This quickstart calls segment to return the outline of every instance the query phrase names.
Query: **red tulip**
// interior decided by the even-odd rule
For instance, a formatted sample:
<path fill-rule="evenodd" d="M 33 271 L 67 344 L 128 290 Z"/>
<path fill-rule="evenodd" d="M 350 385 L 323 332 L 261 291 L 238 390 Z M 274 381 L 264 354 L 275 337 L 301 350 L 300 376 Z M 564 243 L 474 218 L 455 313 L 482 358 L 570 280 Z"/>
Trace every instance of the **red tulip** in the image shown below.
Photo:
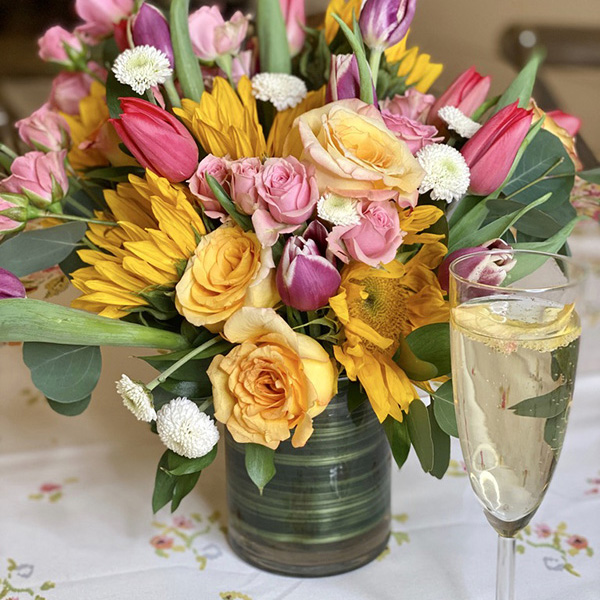
<path fill-rule="evenodd" d="M 195 140 L 182 123 L 175 117 L 163 109 L 147 101 L 137 98 L 119 98 L 122 111 L 120 118 L 110 120 L 122 141 L 142 166 L 146 167 L 172 182 L 180 182 L 189 178 L 194 172 L 198 164 L 198 150 Z"/>
<path fill-rule="evenodd" d="M 520 146 L 528 131 L 532 121 L 532 111 L 519 108 L 517 102 L 505 107 L 489 119 L 477 133 L 462 147 L 461 152 L 471 171 L 471 181 L 470 188 L 473 193 L 485 196 L 495 191 L 503 182 L 510 170 Z"/>

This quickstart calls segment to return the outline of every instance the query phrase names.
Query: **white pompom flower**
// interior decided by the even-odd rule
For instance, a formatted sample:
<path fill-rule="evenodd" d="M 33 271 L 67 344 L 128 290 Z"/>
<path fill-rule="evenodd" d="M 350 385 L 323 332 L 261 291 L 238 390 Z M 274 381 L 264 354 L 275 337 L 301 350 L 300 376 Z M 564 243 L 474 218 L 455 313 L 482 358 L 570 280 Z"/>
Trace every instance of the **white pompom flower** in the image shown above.
<path fill-rule="evenodd" d="M 457 108 L 453 106 L 445 106 L 438 111 L 438 116 L 447 123 L 449 129 L 454 131 L 463 138 L 469 139 L 481 128 L 481 124 L 478 123 L 470 118 Z"/>
<path fill-rule="evenodd" d="M 138 420 L 148 422 L 155 420 L 157 415 L 153 405 L 153 397 L 151 392 L 142 383 L 131 380 L 127 375 L 123 374 L 120 380 L 116 382 L 117 391 L 123 400 L 123 404 L 131 411 Z"/>
<path fill-rule="evenodd" d="M 141 95 L 151 88 L 164 83 L 171 77 L 173 72 L 166 54 L 153 46 L 147 45 L 142 45 L 122 52 L 116 59 L 112 69 L 117 80 L 121 83 L 129 86 L 137 93 Z"/>
<path fill-rule="evenodd" d="M 254 96 L 259 100 L 271 102 L 279 112 L 296 106 L 307 96 L 307 89 L 305 83 L 299 78 L 292 75 L 280 73 L 258 73 L 252 79 L 252 91 Z"/>
<path fill-rule="evenodd" d="M 317 213 L 320 218 L 337 226 L 343 226 L 356 225 L 360 223 L 360 216 L 358 210 L 358 200 L 341 196 L 327 191 L 319 200 L 317 204 Z"/>
<path fill-rule="evenodd" d="M 197 405 L 186 397 L 177 397 L 161 408 L 157 413 L 156 424 L 159 437 L 166 447 L 179 455 L 192 459 L 204 456 L 210 452 L 219 440 L 219 434 L 216 424 L 208 415 L 200 411 Z"/>
<path fill-rule="evenodd" d="M 420 195 L 429 192 L 433 200 L 444 200 L 449 203 L 462 197 L 468 189 L 470 181 L 470 170 L 464 158 L 459 151 L 452 147 L 442 144 L 432 144 L 424 147 L 416 155 L 417 160 L 425 172 L 419 191 Z"/>

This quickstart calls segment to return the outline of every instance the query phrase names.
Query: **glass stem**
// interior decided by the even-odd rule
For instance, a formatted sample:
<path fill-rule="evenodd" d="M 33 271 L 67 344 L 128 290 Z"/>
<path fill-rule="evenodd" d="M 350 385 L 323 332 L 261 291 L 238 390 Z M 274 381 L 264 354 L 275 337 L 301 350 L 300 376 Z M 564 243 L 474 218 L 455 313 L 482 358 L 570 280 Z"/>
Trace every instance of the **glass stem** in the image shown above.
<path fill-rule="evenodd" d="M 514 583 L 515 561 L 515 538 L 499 536 L 498 541 L 497 568 L 496 600 L 514 600 Z"/>

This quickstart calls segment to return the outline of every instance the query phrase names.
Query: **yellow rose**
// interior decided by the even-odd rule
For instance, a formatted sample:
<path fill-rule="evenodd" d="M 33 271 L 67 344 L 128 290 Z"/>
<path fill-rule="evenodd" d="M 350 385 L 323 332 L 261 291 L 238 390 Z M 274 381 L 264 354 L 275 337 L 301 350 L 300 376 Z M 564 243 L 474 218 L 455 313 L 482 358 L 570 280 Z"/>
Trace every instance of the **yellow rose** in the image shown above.
<path fill-rule="evenodd" d="M 257 443 L 275 450 L 280 442 L 289 438 L 291 429 L 295 429 L 291 444 L 295 447 L 303 447 L 313 432 L 312 419 L 323 411 L 337 391 L 337 373 L 332 360 L 318 342 L 306 335 L 295 333 L 285 321 L 273 310 L 246 307 L 240 310 L 226 322 L 223 333 L 228 340 L 238 344 L 227 356 L 217 355 L 207 371 L 212 384 L 216 419 L 225 425 L 235 440 L 240 443 Z"/>
<path fill-rule="evenodd" d="M 308 112 L 297 118 L 284 144 L 284 155 L 292 155 L 315 166 L 318 185 L 321 193 L 328 189 L 344 195 L 368 197 L 372 200 L 390 198 L 397 196 L 408 200 L 402 204 L 416 205 L 418 187 L 423 177 L 423 171 L 405 143 L 399 140 L 387 128 L 379 111 L 373 106 L 356 99 L 335 102 Z"/>
<path fill-rule="evenodd" d="M 244 306 L 261 307 L 273 307 L 279 300 L 275 283 L 275 269 L 270 249 L 263 249 L 255 234 L 250 232 L 245 232 L 237 226 L 223 225 L 212 232 L 202 237 L 187 265 L 183 276 L 176 287 L 176 308 L 184 318 L 195 326 L 203 326 L 214 332 L 220 330 L 224 322 L 234 313 Z"/>

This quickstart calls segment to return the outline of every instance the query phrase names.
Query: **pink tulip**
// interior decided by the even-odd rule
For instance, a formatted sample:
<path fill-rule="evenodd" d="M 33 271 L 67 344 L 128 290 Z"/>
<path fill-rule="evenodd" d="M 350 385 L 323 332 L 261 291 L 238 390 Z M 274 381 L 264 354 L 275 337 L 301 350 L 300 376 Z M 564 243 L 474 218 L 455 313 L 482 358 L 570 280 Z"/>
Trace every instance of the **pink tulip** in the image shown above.
<path fill-rule="evenodd" d="M 407 34 L 416 10 L 416 0 L 363 0 L 361 9 L 359 23 L 365 44 L 371 49 L 383 50 L 399 43 Z"/>
<path fill-rule="evenodd" d="M 198 150 L 195 140 L 184 126 L 177 118 L 161 108 L 145 100 L 137 98 L 120 98 L 122 113 L 120 118 L 110 120 L 122 141 L 142 166 L 151 170 L 172 182 L 180 182 L 189 178 L 194 172 L 198 164 Z"/>
<path fill-rule="evenodd" d="M 36 151 L 30 152 L 16 158 L 11 165 L 11 175 L 0 183 L 2 190 L 16 194 L 24 194 L 37 208 L 44 208 L 56 201 L 62 199 L 68 190 L 69 184 L 65 169 L 66 150 L 46 153 Z"/>
<path fill-rule="evenodd" d="M 481 251 L 480 254 L 464 260 L 458 266 L 458 274 L 471 282 L 494 286 L 499 286 L 504 280 L 509 272 L 516 264 L 511 246 L 500 239 L 493 239 L 479 246 L 460 249 L 449 254 L 440 265 L 438 272 L 438 278 L 441 288 L 447 293 L 449 289 L 449 267 L 454 260 L 471 253 Z M 497 250 L 503 252 L 493 253 L 485 253 L 484 250 Z"/>
<path fill-rule="evenodd" d="M 84 49 L 80 39 L 72 33 L 59 26 L 54 26 L 47 30 L 43 36 L 38 40 L 39 52 L 39 57 L 43 60 L 49 62 L 53 62 L 65 65 L 69 65 L 72 61 L 67 52 L 65 46 L 69 47 L 74 54 L 81 55 Z"/>
<path fill-rule="evenodd" d="M 168 58 L 172 67 L 174 67 L 174 57 L 170 34 L 169 24 L 159 9 L 145 2 L 144 2 L 136 15 L 131 19 L 131 30 L 133 42 L 135 46 L 148 45 L 152 46 L 162 51 Z"/>
<path fill-rule="evenodd" d="M 491 78 L 488 76 L 484 77 L 477 72 L 475 67 L 471 67 L 460 75 L 437 100 L 431 109 L 428 117 L 427 122 L 434 125 L 439 129 L 444 126 L 444 122 L 438 118 L 438 111 L 445 106 L 453 106 L 458 108 L 461 112 L 467 116 L 471 116 L 474 112 L 485 100 L 491 84 Z"/>
<path fill-rule="evenodd" d="M 545 112 L 547 116 L 552 118 L 559 126 L 566 130 L 571 137 L 575 137 L 579 131 L 581 124 L 581 119 L 575 116 L 559 110 Z"/>
<path fill-rule="evenodd" d="M 265 161 L 263 168 L 256 180 L 259 202 L 259 206 L 252 216 L 252 221 L 258 238 L 264 246 L 272 246 L 277 240 L 279 234 L 292 232 L 312 215 L 316 206 L 319 196 L 314 167 L 304 165 L 295 158 L 291 156 L 287 158 L 270 158 Z"/>
<path fill-rule="evenodd" d="M 437 135 L 438 131 L 435 126 L 427 125 L 404 116 L 394 114 L 386 110 L 382 110 L 381 113 L 384 121 L 389 130 L 393 132 L 398 139 L 405 142 L 413 155 L 426 146 L 430 144 L 442 142 L 444 138 Z"/>
<path fill-rule="evenodd" d="M 327 238 L 330 251 L 339 258 L 346 263 L 353 259 L 375 267 L 381 264 L 385 264 L 394 259 L 405 235 L 400 228 L 399 218 L 396 204 L 391 201 L 372 201 L 363 199 L 358 207 L 358 211 L 360 219 L 359 223 L 354 225 L 335 225 Z"/>
<path fill-rule="evenodd" d="M 284 304 L 303 311 L 315 310 L 326 305 L 331 297 L 336 294 L 341 282 L 341 277 L 333 261 L 326 258 L 326 240 L 327 230 L 319 221 L 312 221 L 302 236 L 293 236 L 289 238 L 284 248 L 283 254 L 277 269 L 276 280 L 278 292 Z"/>
<path fill-rule="evenodd" d="M 347 54 L 343 55 L 331 55 L 330 76 L 326 90 L 326 104 L 338 100 L 360 98 L 360 79 L 357 60 L 355 54 Z M 376 103 L 378 103 L 374 84 L 373 87 L 373 95 Z"/>
<path fill-rule="evenodd" d="M 91 86 L 93 79 L 89 74 L 81 73 L 61 72 L 53 81 L 49 101 L 48 101 L 51 108 L 70 115 L 75 115 L 79 113 L 79 104 L 81 100 L 89 95 Z"/>
<path fill-rule="evenodd" d="M 0 300 L 10 298 L 26 298 L 26 292 L 24 287 L 19 278 L 9 271 L 2 268 L 0 268 Z"/>
<path fill-rule="evenodd" d="M 26 224 L 25 211 L 24 206 L 27 202 L 25 198 L 8 193 L 3 193 L 3 191 L 8 191 L 3 189 L 3 181 L 0 181 L 0 235 L 18 231 L 24 228 Z"/>
<path fill-rule="evenodd" d="M 239 53 L 240 47 L 246 36 L 248 25 L 248 19 L 238 10 L 227 23 L 223 18 L 217 6 L 203 6 L 189 16 L 189 23 L 190 35 L 194 53 L 202 60 L 212 62 L 219 56 L 227 54 L 234 55 Z"/>
<path fill-rule="evenodd" d="M 135 0 L 75 0 L 75 9 L 77 14 L 85 23 L 77 28 L 75 31 L 94 40 L 102 38 L 112 33 L 115 25 L 120 21 L 127 18 L 132 14 L 135 7 Z"/>
<path fill-rule="evenodd" d="M 209 218 L 225 220 L 227 213 L 219 203 L 206 180 L 206 175 L 212 175 L 223 188 L 228 192 L 230 192 L 228 160 L 214 156 L 209 154 L 198 165 L 196 171 L 189 181 L 190 186 L 190 190 L 199 200 L 203 208 L 205 213 Z"/>
<path fill-rule="evenodd" d="M 259 203 L 258 193 L 256 185 L 257 178 L 262 168 L 261 160 L 253 156 L 235 161 L 230 164 L 231 176 L 231 196 L 237 207 L 244 213 L 251 216 L 258 207 Z"/>
<path fill-rule="evenodd" d="M 514 161 L 520 146 L 528 131 L 532 121 L 532 110 L 519 109 L 516 102 L 499 111 L 487 121 L 479 131 L 462 147 L 461 152 L 471 171 L 471 181 L 470 188 L 473 193 L 486 196 L 496 190 L 504 181 Z"/>
<path fill-rule="evenodd" d="M 292 57 L 297 55 L 302 50 L 306 35 L 304 28 L 306 24 L 305 7 L 304 0 L 280 0 L 280 4 L 286 27 L 287 36 L 290 52 Z"/>
<path fill-rule="evenodd" d="M 380 104 L 380 108 L 392 114 L 406 117 L 414 121 L 418 121 L 425 124 L 431 108 L 436 101 L 435 96 L 417 91 L 415 88 L 410 88 L 402 95 L 396 95 L 390 99 L 384 99 Z"/>
<path fill-rule="evenodd" d="M 46 103 L 28 117 L 24 119 L 17 121 L 15 125 L 18 131 L 21 140 L 31 147 L 45 152 L 52 151 L 58 151 L 66 147 L 68 143 L 69 133 L 69 128 L 64 118 L 47 103 Z"/>

